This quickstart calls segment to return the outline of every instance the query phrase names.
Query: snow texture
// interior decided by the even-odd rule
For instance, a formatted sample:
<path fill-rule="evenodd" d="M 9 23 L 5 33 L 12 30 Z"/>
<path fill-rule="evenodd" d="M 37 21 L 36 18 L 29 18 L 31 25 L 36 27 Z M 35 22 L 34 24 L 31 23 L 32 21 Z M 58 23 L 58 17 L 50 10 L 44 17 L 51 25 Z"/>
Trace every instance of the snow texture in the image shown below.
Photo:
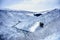
<path fill-rule="evenodd" d="M 38 16 L 35 16 L 33 15 L 37 13 L 40 14 L 37 12 L 23 11 L 9 10 L 0 10 L 0 40 L 60 40 L 60 9 L 55 9 L 48 11 L 40 13 L 43 14 L 37 17 Z M 44 24 L 42 28 L 40 25 L 42 25 L 39 23 L 43 23 Z M 31 15 L 30 16 L 30 14 L 31 14 Z"/>

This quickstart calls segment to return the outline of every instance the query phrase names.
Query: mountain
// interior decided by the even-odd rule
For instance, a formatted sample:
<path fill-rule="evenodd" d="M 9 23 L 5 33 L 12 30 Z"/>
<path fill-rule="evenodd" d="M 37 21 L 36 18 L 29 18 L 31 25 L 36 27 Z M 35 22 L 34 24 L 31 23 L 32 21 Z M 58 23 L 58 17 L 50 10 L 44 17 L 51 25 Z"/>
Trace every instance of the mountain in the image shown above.
<path fill-rule="evenodd" d="M 49 39 L 50 40 L 50 37 L 51 36 L 53 36 L 53 37 L 51 37 L 52 39 L 54 37 L 54 33 L 55 34 L 58 35 L 57 32 L 58 33 L 60 33 L 60 15 L 60 9 L 52 9 L 54 10 L 47 11 L 40 13 L 36 12 L 24 11 L 8 10 L 0 10 L 0 40 L 45 40 Z M 58 37 L 56 38 L 60 38 L 60 34 L 59 35 L 59 36 L 56 36 Z M 40 16 L 36 16 L 37 15 L 38 15 Z M 41 14 L 42 15 L 40 15 L 40 14 Z M 42 26 L 43 26 L 43 27 L 42 28 Z"/>

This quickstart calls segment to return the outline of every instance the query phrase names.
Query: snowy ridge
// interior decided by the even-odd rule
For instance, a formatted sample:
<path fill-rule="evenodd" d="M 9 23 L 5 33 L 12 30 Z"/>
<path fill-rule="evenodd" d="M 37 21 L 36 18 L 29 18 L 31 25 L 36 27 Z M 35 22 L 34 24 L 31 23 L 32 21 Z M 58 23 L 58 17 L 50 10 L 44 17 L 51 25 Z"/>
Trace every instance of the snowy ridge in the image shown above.
<path fill-rule="evenodd" d="M 55 40 L 54 38 L 56 37 L 54 37 L 54 34 L 55 36 L 58 36 L 58 38 L 56 40 L 58 40 L 58 38 L 60 38 L 60 34 L 56 35 L 55 34 L 57 34 L 57 32 L 60 32 L 60 9 L 56 9 L 46 12 L 45 14 L 43 14 L 38 17 L 35 16 L 30 16 L 26 14 L 29 13 L 29 14 L 31 13 L 34 14 L 35 12 L 20 12 L 20 11 L 9 11 L 9 10 L 0 10 L 0 40 L 46 40 L 49 39 L 50 40 L 50 34 L 52 37 L 51 37 L 51 40 L 53 40 L 54 39 Z M 34 30 L 33 24 L 35 26 L 36 24 L 35 24 L 36 22 L 41 22 L 44 23 L 44 27 L 42 28 L 39 25 L 38 23 Z M 33 28 L 34 31 L 33 32 L 29 32 L 32 31 L 32 29 L 31 30 L 28 29 Z M 25 14 L 24 13 L 25 13 Z M 59 36 L 58 35 L 59 35 Z M 54 37 L 54 38 L 53 38 Z M 53 39 L 52 39 L 53 38 Z"/>

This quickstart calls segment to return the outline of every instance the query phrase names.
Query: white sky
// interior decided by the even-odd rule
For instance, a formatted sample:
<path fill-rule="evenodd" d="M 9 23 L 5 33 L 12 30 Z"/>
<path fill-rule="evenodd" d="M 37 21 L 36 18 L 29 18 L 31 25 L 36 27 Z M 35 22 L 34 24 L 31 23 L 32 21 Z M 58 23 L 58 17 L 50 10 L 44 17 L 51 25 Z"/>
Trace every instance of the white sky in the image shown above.
<path fill-rule="evenodd" d="M 14 3 L 15 2 L 11 0 L 10 3 L 8 3 L 8 1 L 5 2 L 7 3 L 5 5 L 7 6 L 3 6 L 2 7 L 2 8 L 13 9 L 18 10 L 22 10 L 35 11 L 37 12 L 49 9 L 53 9 L 51 8 L 55 9 L 53 8 L 58 8 L 59 6 L 58 0 L 25 0 L 21 1 L 21 0 L 19 1 L 21 2 L 17 2 L 18 1 L 20 0 L 15 0 L 16 2 Z M 6 5 L 7 4 L 10 4 L 8 5 Z"/>

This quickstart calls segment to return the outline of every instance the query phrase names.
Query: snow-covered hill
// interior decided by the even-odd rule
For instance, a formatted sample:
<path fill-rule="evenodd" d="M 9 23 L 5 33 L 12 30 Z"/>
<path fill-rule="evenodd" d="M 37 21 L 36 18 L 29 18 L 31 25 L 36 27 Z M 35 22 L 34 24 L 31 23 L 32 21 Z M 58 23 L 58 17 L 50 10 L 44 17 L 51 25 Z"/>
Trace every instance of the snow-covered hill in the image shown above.
<path fill-rule="evenodd" d="M 30 11 L 17 11 L 16 10 L 14 11 L 14 10 L 0 10 L 0 40 L 47 40 L 48 39 L 48 40 L 55 40 L 54 38 L 54 34 L 56 37 L 55 38 L 57 37 L 57 39 L 56 40 L 59 40 L 60 37 L 60 34 L 59 33 L 60 33 L 60 9 L 54 9 L 50 11 L 46 11 L 46 12 L 41 13 L 42 15 L 40 15 L 40 13 L 37 12 L 30 12 Z M 41 23 L 43 23 L 43 27 L 41 27 L 42 24 Z M 40 16 L 36 16 L 36 15 L 40 15 Z M 37 14 L 36 13 L 37 13 Z M 56 34 L 56 35 L 55 34 Z M 59 35 L 59 36 L 58 36 Z"/>

